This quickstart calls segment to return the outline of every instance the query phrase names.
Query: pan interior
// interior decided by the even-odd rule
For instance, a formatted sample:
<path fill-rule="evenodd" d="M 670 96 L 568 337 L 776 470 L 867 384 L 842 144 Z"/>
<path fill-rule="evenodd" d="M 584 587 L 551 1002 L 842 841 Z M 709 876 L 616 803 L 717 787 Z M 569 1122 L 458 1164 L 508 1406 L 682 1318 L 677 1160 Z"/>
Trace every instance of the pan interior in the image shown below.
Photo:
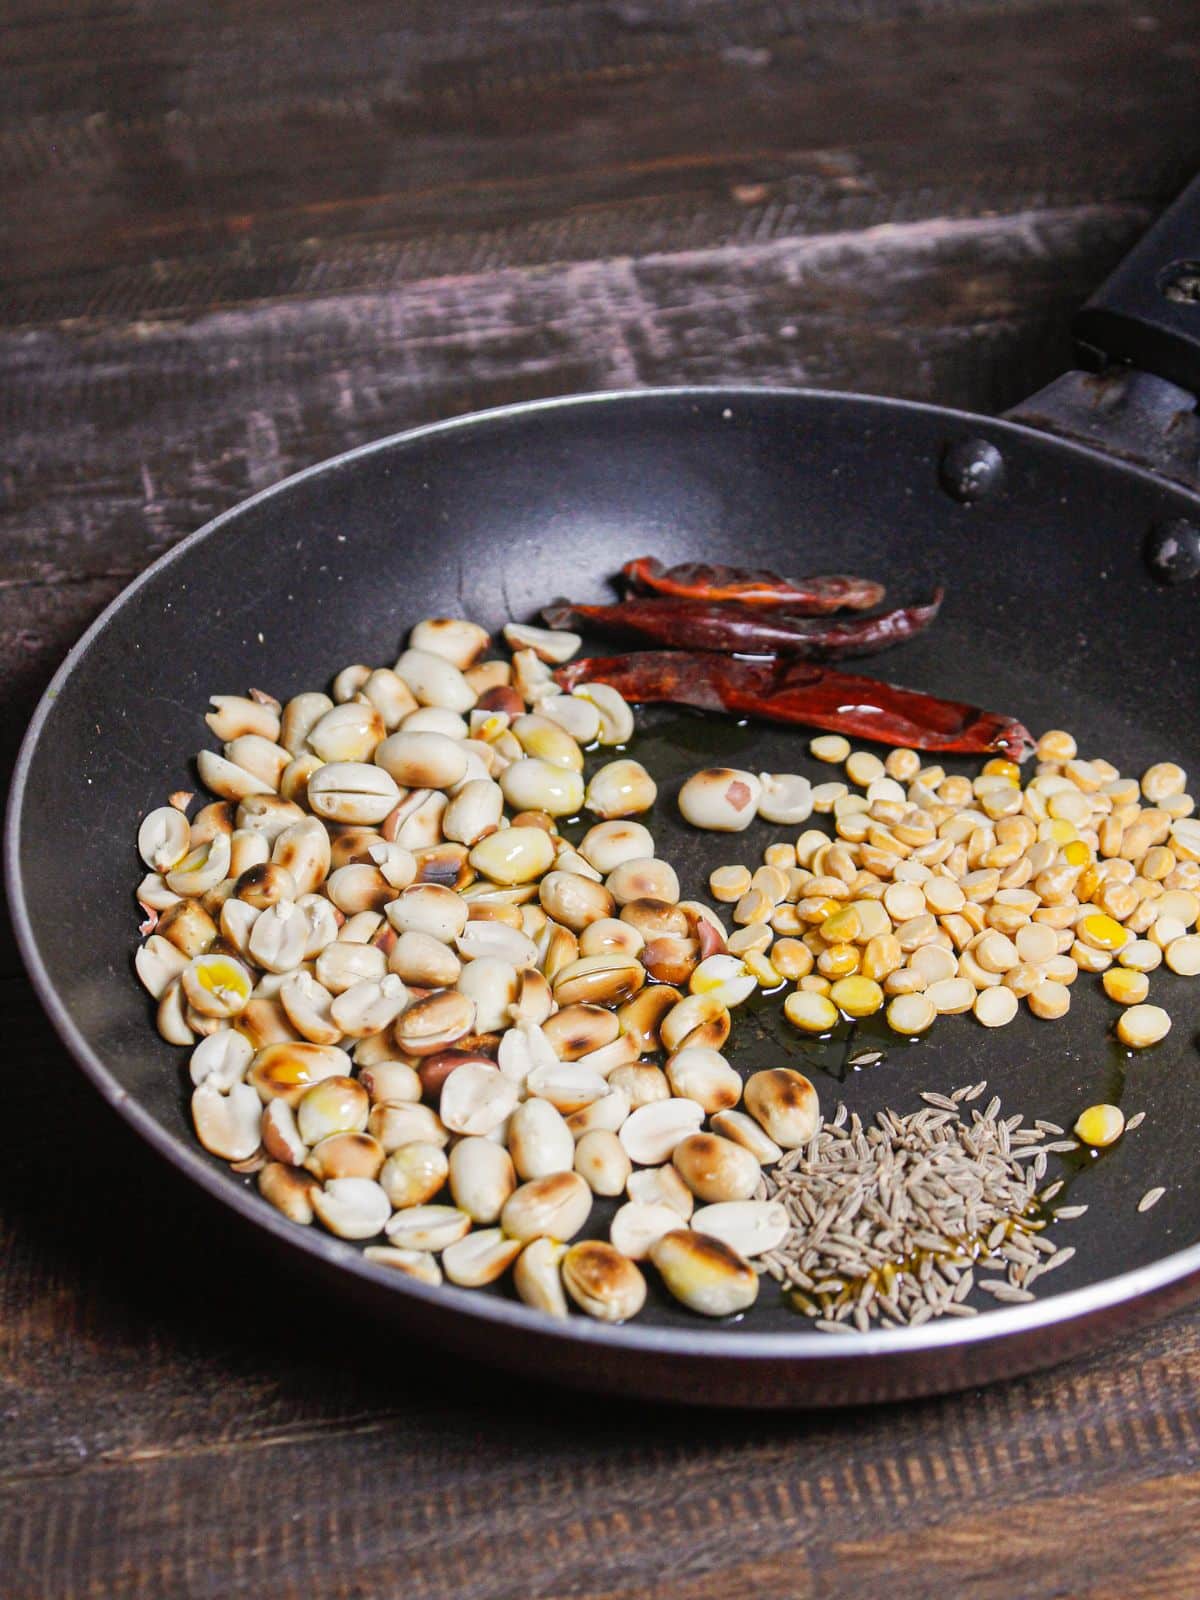
<path fill-rule="evenodd" d="M 1195 509 L 1183 492 L 1024 431 L 916 406 L 801 394 L 714 391 L 639 395 L 522 408 L 403 437 L 341 459 L 248 504 L 159 564 L 83 644 L 45 709 L 10 836 L 17 914 L 96 1076 L 150 1115 L 168 1142 L 200 1160 L 186 1113 L 184 1055 L 159 1041 L 133 970 L 137 819 L 174 789 L 196 787 L 190 757 L 211 741 L 203 720 L 208 694 L 260 687 L 284 699 L 354 661 L 392 662 L 409 627 L 424 615 L 465 614 L 494 629 L 564 594 L 586 601 L 611 597 L 610 577 L 629 556 L 722 560 L 791 572 L 855 571 L 884 579 L 893 598 L 917 598 L 943 582 L 949 597 L 930 635 L 864 667 L 878 676 L 1016 714 L 1032 728 L 1069 727 L 1085 754 L 1104 755 L 1129 774 L 1168 757 L 1195 771 L 1198 749 L 1194 595 L 1153 586 L 1140 559 L 1140 542 L 1152 521 Z M 1062 1168 L 1087 1216 L 1060 1227 L 1077 1256 L 1039 1290 L 1045 1298 L 1160 1259 L 1200 1236 L 1200 1196 L 1187 1179 L 1200 1093 L 1194 1068 L 1200 989 L 1161 973 L 1152 987 L 1175 1021 L 1167 1042 L 1132 1062 L 1109 1038 L 1114 1011 L 1094 978 L 1080 976 L 1068 1019 L 1051 1025 L 1023 1012 L 1011 1027 L 989 1032 L 967 1018 L 947 1018 L 912 1046 L 867 1026 L 826 1046 L 802 1043 L 769 1000 L 738 1016 L 729 1052 L 742 1070 L 789 1062 L 811 1073 L 828 1113 L 839 1097 L 866 1119 L 882 1106 L 913 1110 L 919 1093 L 987 1079 L 1006 1110 L 1070 1125 L 1080 1108 L 1101 1099 L 1146 1112 L 1145 1124 L 1102 1158 Z M 808 753 L 807 733 L 658 708 L 643 713 L 632 750 L 658 777 L 661 794 L 647 821 L 688 896 L 703 897 L 710 868 L 735 859 L 756 866 L 767 843 L 796 833 L 757 822 L 739 837 L 695 833 L 680 822 L 674 800 L 683 775 L 712 761 L 831 777 Z M 963 507 L 940 489 L 936 464 L 947 441 L 970 433 L 992 438 L 1006 455 L 1006 487 L 992 502 Z M 767 1287 L 746 1326 L 818 1338 Z M 654 1298 L 640 1321 L 696 1328 L 695 1319 Z M 880 1064 L 855 1072 L 846 1063 L 867 1041 L 886 1050 Z M 1137 1198 L 1160 1183 L 1168 1192 L 1153 1213 L 1138 1215 Z M 246 1182 L 212 1162 L 230 1188 Z M 76 777 L 68 793 L 61 780 L 66 759 Z"/>

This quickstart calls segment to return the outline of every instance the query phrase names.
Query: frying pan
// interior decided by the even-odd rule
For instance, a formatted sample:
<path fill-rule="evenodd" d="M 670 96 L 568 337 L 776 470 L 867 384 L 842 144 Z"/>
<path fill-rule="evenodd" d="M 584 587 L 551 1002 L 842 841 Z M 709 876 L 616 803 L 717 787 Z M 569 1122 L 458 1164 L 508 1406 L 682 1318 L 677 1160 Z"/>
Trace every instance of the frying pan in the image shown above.
<path fill-rule="evenodd" d="M 193 1139 L 180 1054 L 159 1041 L 132 971 L 136 821 L 172 789 L 195 786 L 189 759 L 209 740 L 202 718 L 209 693 L 261 686 L 283 698 L 323 682 L 348 661 L 391 661 L 407 628 L 424 615 L 466 613 L 494 629 L 562 594 L 600 601 L 622 560 L 649 551 L 669 562 L 700 557 L 791 571 L 852 570 L 883 578 L 897 597 L 946 583 L 949 598 L 933 631 L 870 669 L 911 686 L 1010 712 L 1032 727 L 1069 726 L 1085 749 L 1137 774 L 1156 759 L 1200 763 L 1195 574 L 1200 570 L 1200 462 L 1194 392 L 1200 385 L 1200 314 L 1188 241 L 1200 240 L 1200 188 L 1193 186 L 1085 310 L 1078 326 L 1097 371 L 1071 373 L 1003 421 L 890 400 L 785 390 L 685 389 L 587 396 L 507 408 L 390 437 L 310 469 L 219 517 L 154 564 L 95 623 L 63 664 L 32 722 L 16 770 L 7 824 L 7 873 L 16 932 L 35 987 L 63 1040 L 92 1082 L 147 1142 L 221 1204 L 216 1227 L 249 1225 L 284 1268 L 320 1273 L 340 1298 L 477 1359 L 576 1385 L 707 1404 L 777 1406 L 854 1403 L 947 1390 L 1055 1362 L 1191 1299 L 1200 1283 L 1200 1186 L 1192 1181 L 1200 1082 L 1195 1060 L 1200 988 L 1156 974 L 1155 994 L 1175 1018 L 1168 1040 L 1131 1062 L 1110 1041 L 1111 1007 L 1085 974 L 1067 1020 L 1047 1025 L 1025 1014 L 1001 1032 L 948 1018 L 914 1047 L 888 1040 L 882 1062 L 856 1073 L 839 1046 L 810 1048 L 777 1028 L 770 1008 L 738 1022 L 732 1049 L 744 1069 L 792 1059 L 812 1073 L 828 1113 L 839 1097 L 864 1115 L 986 1077 L 1009 1111 L 1069 1124 L 1083 1104 L 1115 1099 L 1147 1120 L 1102 1158 L 1065 1172 L 1087 1216 L 1061 1230 L 1078 1251 L 1028 1305 L 985 1310 L 978 1318 L 838 1339 L 815 1331 L 768 1291 L 740 1325 L 704 1325 L 653 1289 L 645 1313 L 629 1326 L 552 1322 L 507 1295 L 425 1287 L 365 1263 L 357 1247 L 287 1222 Z M 686 829 L 673 802 L 682 774 L 719 757 L 763 769 L 814 771 L 803 734 L 662 708 L 646 711 L 637 749 L 661 780 L 650 825 L 692 895 L 722 860 L 754 861 L 778 831 L 758 823 L 736 840 Z M 1160 1183 L 1168 1192 L 1154 1212 L 1138 1213 L 1138 1196 Z"/>

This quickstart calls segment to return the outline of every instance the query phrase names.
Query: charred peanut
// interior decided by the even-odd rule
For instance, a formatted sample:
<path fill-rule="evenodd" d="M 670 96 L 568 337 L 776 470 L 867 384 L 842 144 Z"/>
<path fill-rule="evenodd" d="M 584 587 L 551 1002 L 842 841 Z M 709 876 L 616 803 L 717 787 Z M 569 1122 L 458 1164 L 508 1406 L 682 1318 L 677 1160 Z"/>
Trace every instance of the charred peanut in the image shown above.
<path fill-rule="evenodd" d="M 679 1228 L 681 1219 L 678 1212 L 664 1202 L 631 1200 L 617 1210 L 610 1225 L 610 1239 L 615 1248 L 632 1260 L 641 1261 L 648 1259 L 653 1246 L 666 1234 Z"/>
<path fill-rule="evenodd" d="M 591 1004 L 566 1004 L 544 1019 L 542 1026 L 543 1033 L 557 1055 L 564 1060 L 577 1060 L 612 1043 L 619 1035 L 621 1025 L 619 1017 L 603 1006 Z"/>
<path fill-rule="evenodd" d="M 569 1173 L 574 1169 L 575 1141 L 566 1121 L 560 1112 L 547 1101 L 533 1098 L 521 1102 L 512 1113 L 507 1128 L 507 1144 L 517 1175 L 527 1182 L 560 1173 Z"/>
<path fill-rule="evenodd" d="M 261 1104 L 254 1088 L 244 1083 L 235 1083 L 223 1094 L 210 1079 L 200 1083 L 193 1093 L 191 1105 L 193 1120 L 197 1135 L 206 1150 L 227 1161 L 242 1161 L 253 1155 L 260 1144 Z"/>
<path fill-rule="evenodd" d="M 622 1194 L 632 1170 L 631 1160 L 615 1133 L 604 1129 L 593 1129 L 583 1134 L 575 1148 L 575 1170 L 583 1177 L 594 1194 L 609 1197 Z"/>
<path fill-rule="evenodd" d="M 470 1233 L 447 1247 L 442 1254 L 442 1267 L 446 1277 L 452 1282 L 462 1287 L 481 1287 L 498 1280 L 520 1255 L 522 1248 L 521 1241 L 507 1236 L 499 1229 L 488 1229 Z"/>
<path fill-rule="evenodd" d="M 819 1125 L 818 1097 L 812 1083 L 802 1074 L 790 1068 L 775 1068 L 755 1073 L 746 1082 L 744 1094 L 746 1109 L 759 1123 L 769 1138 L 786 1150 L 807 1144 Z"/>
<path fill-rule="evenodd" d="M 517 1086 L 496 1068 L 470 1062 L 458 1067 L 448 1076 L 443 1084 L 439 1104 L 439 1112 L 444 1126 L 454 1134 L 485 1136 L 500 1126 L 516 1108 L 518 1097 Z"/>
<path fill-rule="evenodd" d="M 271 856 L 272 863 L 290 874 L 301 902 L 320 888 L 329 872 L 332 862 L 332 849 L 327 831 L 316 818 L 308 817 L 287 825 L 276 834 L 273 840 Z"/>
<path fill-rule="evenodd" d="M 581 1062 L 556 1062 L 551 1066 L 540 1066 L 531 1071 L 526 1081 L 526 1088 L 533 1096 L 546 1100 L 564 1115 L 576 1113 L 607 1095 L 608 1086 L 603 1075 Z"/>
<path fill-rule="evenodd" d="M 438 1145 L 423 1141 L 413 1141 L 399 1147 L 386 1157 L 378 1174 L 378 1180 L 393 1208 L 402 1210 L 424 1205 L 433 1200 L 446 1183 L 450 1165 L 444 1152 Z M 488 1144 L 488 1148 L 504 1155 L 496 1146 Z M 455 1204 L 462 1204 L 456 1193 Z"/>
<path fill-rule="evenodd" d="M 690 995 L 678 1002 L 662 1019 L 659 1031 L 662 1047 L 673 1053 L 687 1047 L 704 1046 L 719 1050 L 728 1037 L 731 1025 L 729 1012 L 718 993 Z"/>
<path fill-rule="evenodd" d="M 311 1195 L 312 1208 L 317 1218 L 327 1230 L 344 1239 L 361 1240 L 376 1237 L 382 1232 L 392 1210 L 387 1196 L 376 1181 L 363 1177 L 343 1177 L 329 1180 L 323 1187 L 314 1189 Z"/>
<path fill-rule="evenodd" d="M 769 1166 L 780 1160 L 783 1154 L 783 1148 L 767 1136 L 759 1122 L 741 1110 L 728 1110 L 715 1113 L 709 1119 L 714 1131 L 747 1149 L 762 1166 Z"/>
<path fill-rule="evenodd" d="M 524 757 L 508 765 L 500 775 L 499 782 L 505 800 L 514 810 L 541 810 L 555 818 L 575 816 L 584 806 L 584 787 L 582 778 L 578 772 L 532 757 Z"/>
<path fill-rule="evenodd" d="M 695 1101 L 710 1115 L 737 1107 L 742 1095 L 742 1082 L 739 1075 L 718 1051 L 702 1047 L 684 1048 L 669 1058 L 666 1064 L 666 1074 L 673 1093 L 678 1097 Z"/>
<path fill-rule="evenodd" d="M 393 780 L 400 790 L 448 789 L 462 780 L 467 774 L 468 758 L 461 741 L 435 731 L 414 731 L 407 728 L 388 736 L 374 750 L 375 765 Z"/>
<path fill-rule="evenodd" d="M 385 1161 L 385 1153 L 379 1142 L 370 1134 L 347 1132 L 330 1135 L 319 1142 L 309 1153 L 304 1162 L 305 1169 L 322 1181 L 348 1178 L 376 1180 Z"/>
<path fill-rule="evenodd" d="M 632 1111 L 617 1135 L 632 1163 L 644 1166 L 658 1165 L 670 1159 L 676 1148 L 686 1137 L 697 1132 L 704 1121 L 704 1108 L 696 1102 L 682 1098 L 668 1098 L 645 1104 Z"/>
<path fill-rule="evenodd" d="M 539 901 L 546 913 L 558 923 L 581 935 L 592 924 L 612 917 L 616 905 L 612 893 L 601 884 L 573 872 L 556 870 L 546 873 L 539 886 Z"/>
<path fill-rule="evenodd" d="M 300 1137 L 306 1145 L 312 1146 L 335 1134 L 345 1132 L 362 1132 L 366 1128 L 370 1105 L 368 1094 L 361 1084 L 349 1077 L 334 1076 L 323 1080 L 304 1092 L 295 1108 L 296 1126 Z"/>
<path fill-rule="evenodd" d="M 513 1191 L 503 1205 L 500 1221 L 505 1235 L 524 1242 L 542 1235 L 564 1241 L 571 1239 L 584 1225 L 592 1208 L 592 1193 L 584 1178 L 574 1171 L 567 1171 L 528 1181 Z"/>
<path fill-rule="evenodd" d="M 761 773 L 759 777 L 761 790 L 757 803 L 757 815 L 766 821 L 778 825 L 793 825 L 803 823 L 811 815 L 813 807 L 812 787 L 808 779 L 800 775 Z"/>
<path fill-rule="evenodd" d="M 312 1194 L 318 1188 L 317 1179 L 293 1166 L 271 1161 L 260 1169 L 257 1180 L 259 1191 L 268 1202 L 290 1220 L 300 1225 L 309 1225 L 313 1220 Z"/>
<path fill-rule="evenodd" d="M 692 1218 L 692 1230 L 718 1239 L 742 1257 L 750 1259 L 776 1249 L 786 1236 L 791 1224 L 785 1207 L 777 1201 L 742 1200 L 709 1204 L 697 1209 Z"/>
<path fill-rule="evenodd" d="M 381 765 L 372 765 L 365 762 L 329 762 L 317 769 L 308 780 L 307 795 L 310 808 L 318 816 L 337 823 L 376 824 L 383 821 L 400 799 L 400 791 L 392 775 Z"/>
<path fill-rule="evenodd" d="M 573 695 L 558 695 L 541 701 L 541 715 L 560 726 L 581 746 L 588 746 L 597 741 L 601 725 L 600 713 L 594 705 Z"/>
<path fill-rule="evenodd" d="M 150 871 L 162 874 L 170 871 L 178 865 L 188 853 L 191 847 L 190 829 L 185 817 L 172 806 L 158 807 L 146 815 L 140 826 L 137 839 L 138 852 Z"/>
<path fill-rule="evenodd" d="M 247 1073 L 247 1080 L 257 1092 L 263 1105 L 276 1098 L 284 1098 L 294 1109 L 310 1087 L 332 1077 L 351 1078 L 353 1067 L 350 1057 L 340 1048 L 303 1042 L 279 1042 L 259 1048 Z"/>
<path fill-rule="evenodd" d="M 686 780 L 679 793 L 679 809 L 686 821 L 699 828 L 716 831 L 739 832 L 747 828 L 754 819 L 762 796 L 762 783 L 753 773 L 732 768 L 712 768 L 702 770 Z"/>
<path fill-rule="evenodd" d="M 188 964 L 188 956 L 175 945 L 159 934 L 150 934 L 145 944 L 140 947 L 135 957 L 135 969 L 140 980 L 153 999 L 160 999 L 171 982 L 178 979 Z"/>
<path fill-rule="evenodd" d="M 567 1248 L 559 1242 L 543 1236 L 528 1242 L 514 1264 L 513 1283 L 519 1298 L 526 1304 L 560 1320 L 567 1319 L 568 1310 L 563 1288 L 560 1265 Z"/>
<path fill-rule="evenodd" d="M 408 1102 L 377 1102 L 372 1106 L 368 1120 L 368 1131 L 378 1140 L 387 1156 L 410 1143 L 430 1144 L 443 1149 L 449 1141 L 449 1134 L 437 1113 L 426 1105 Z"/>
<path fill-rule="evenodd" d="M 277 862 L 260 862 L 245 869 L 232 885 L 232 896 L 259 911 L 263 911 L 282 902 L 293 903 L 299 898 L 299 886 L 288 868 Z"/>
<path fill-rule="evenodd" d="M 390 1246 L 368 1246 L 363 1253 L 365 1259 L 373 1264 L 389 1268 L 431 1286 L 439 1285 L 443 1280 L 443 1273 L 431 1252 L 397 1248 Z"/>
<path fill-rule="evenodd" d="M 411 649 L 434 654 L 444 658 L 462 672 L 469 668 L 489 645 L 490 637 L 482 627 L 466 619 L 440 617 L 426 619 L 416 624 L 408 637 Z"/>
<path fill-rule="evenodd" d="M 587 831 L 580 843 L 580 853 L 593 868 L 604 875 L 611 873 L 625 861 L 654 857 L 654 840 L 648 829 L 642 824 L 627 819 L 598 822 Z"/>
<path fill-rule="evenodd" d="M 307 1147 L 300 1135 L 294 1112 L 285 1099 L 275 1099 L 262 1109 L 261 1139 L 264 1152 L 271 1160 L 291 1166 L 299 1166 L 303 1164 L 308 1153 Z"/>
<path fill-rule="evenodd" d="M 448 1171 L 450 1189 L 455 1204 L 469 1215 L 474 1223 L 486 1226 L 496 1223 L 506 1202 L 517 1186 L 512 1159 L 504 1147 L 485 1137 L 469 1136 L 459 1139 L 450 1152 Z"/>
<path fill-rule="evenodd" d="M 367 1059 L 362 1053 L 364 1045 L 373 1041 L 361 1041 L 355 1052 L 355 1063 L 360 1067 L 359 1080 L 368 1092 L 373 1105 L 418 1103 L 421 1099 L 422 1088 L 419 1076 L 415 1069 L 407 1063 L 384 1056 L 378 1059 Z M 391 1049 L 390 1040 L 385 1037 L 384 1048 Z"/>
<path fill-rule="evenodd" d="M 615 902 L 622 907 L 646 899 L 652 899 L 671 905 L 680 899 L 680 886 L 674 870 L 668 863 L 657 858 L 649 857 L 632 859 L 621 863 L 606 876 L 605 885 Z"/>
<path fill-rule="evenodd" d="M 577 1144 L 588 1132 L 599 1131 L 617 1133 L 628 1117 L 632 1108 L 629 1096 L 623 1089 L 607 1084 L 605 1093 L 582 1108 L 566 1116 L 567 1125 Z"/>
<path fill-rule="evenodd" d="M 594 706 L 599 715 L 600 725 L 597 737 L 600 745 L 623 745 L 632 737 L 634 729 L 633 715 L 629 706 L 617 690 L 606 684 L 598 683 L 579 684 L 571 691 L 574 696 L 582 699 Z"/>
<path fill-rule="evenodd" d="M 619 1091 L 627 1097 L 631 1112 L 645 1106 L 671 1098 L 671 1089 L 665 1073 L 654 1064 L 640 1061 L 631 1061 L 615 1068 L 608 1076 L 609 1091 Z"/>
<path fill-rule="evenodd" d="M 618 1323 L 636 1316 L 643 1306 L 646 1295 L 645 1279 L 635 1263 L 611 1245 L 601 1241 L 587 1240 L 569 1248 L 561 1260 L 562 1281 L 571 1299 L 587 1314 L 605 1322 Z"/>
<path fill-rule="evenodd" d="M 661 1166 L 637 1170 L 631 1173 L 626 1186 L 626 1191 L 631 1201 L 651 1205 L 665 1204 L 685 1223 L 692 1215 L 694 1208 L 694 1197 L 674 1166 L 668 1163 Z"/>
<path fill-rule="evenodd" d="M 192 1052 L 189 1062 L 189 1073 L 193 1085 L 198 1087 L 207 1080 L 222 1093 L 226 1093 L 237 1083 L 242 1082 L 254 1057 L 254 1048 L 243 1035 L 232 1029 L 224 1029 L 201 1040 Z"/>
<path fill-rule="evenodd" d="M 648 811 L 652 807 L 657 796 L 657 785 L 641 763 L 627 758 L 609 763 L 596 771 L 586 787 L 585 808 L 605 820 L 624 818 Z"/>
<path fill-rule="evenodd" d="M 583 957 L 568 963 L 555 974 L 551 985 L 555 1000 L 562 1007 L 579 1004 L 594 1005 L 618 1005 L 636 993 L 645 982 L 645 970 L 639 961 L 618 955 L 604 954 L 599 956 Z"/>
<path fill-rule="evenodd" d="M 548 834 L 540 828 L 515 826 L 488 834 L 471 848 L 468 860 L 475 870 L 498 885 L 514 885 L 532 883 L 548 871 L 554 861 L 554 847 Z"/>
<path fill-rule="evenodd" d="M 401 731 L 416 733 L 434 733 L 456 741 L 465 741 L 469 734 L 469 723 L 456 712 L 438 707 L 418 707 L 405 716 L 401 723 Z"/>
<path fill-rule="evenodd" d="M 384 907 L 388 921 L 398 933 L 415 932 L 426 934 L 449 946 L 467 927 L 469 912 L 468 904 L 451 889 L 436 883 L 415 883 L 404 889 L 399 896 L 389 900 Z"/>
<path fill-rule="evenodd" d="M 555 721 L 541 714 L 519 714 L 510 723 L 512 733 L 526 756 L 578 773 L 582 772 L 584 765 L 583 753 L 575 739 Z"/>
<path fill-rule="evenodd" d="M 442 816 L 442 829 L 447 839 L 471 847 L 498 828 L 503 814 L 504 795 L 499 785 L 490 778 L 469 779 L 458 788 Z"/>
<path fill-rule="evenodd" d="M 505 640 L 514 652 L 529 649 L 544 661 L 556 664 L 564 663 L 577 653 L 582 642 L 580 636 L 565 630 L 553 630 L 510 622 L 503 629 Z"/>
<path fill-rule="evenodd" d="M 650 1258 L 671 1294 L 690 1309 L 702 1315 L 716 1317 L 733 1315 L 749 1308 L 758 1297 L 759 1279 L 753 1268 L 734 1250 L 718 1238 L 689 1230 L 676 1230 L 663 1236 L 651 1247 Z"/>
<path fill-rule="evenodd" d="M 420 705 L 435 706 L 462 714 L 468 712 L 475 704 L 477 696 L 464 677 L 457 663 L 444 654 L 417 647 L 409 647 L 395 663 L 395 672 L 406 684 Z"/>
<path fill-rule="evenodd" d="M 475 1022 L 475 1002 L 467 995 L 448 990 L 435 991 L 415 1001 L 400 1015 L 395 1025 L 395 1039 L 401 1050 L 412 1056 L 427 1056 L 452 1045 L 470 1032 Z"/>
<path fill-rule="evenodd" d="M 749 1200 L 758 1186 L 761 1175 L 759 1163 L 749 1151 L 732 1141 L 715 1134 L 697 1133 L 682 1139 L 672 1153 L 672 1163 L 694 1195 L 706 1204 Z"/>

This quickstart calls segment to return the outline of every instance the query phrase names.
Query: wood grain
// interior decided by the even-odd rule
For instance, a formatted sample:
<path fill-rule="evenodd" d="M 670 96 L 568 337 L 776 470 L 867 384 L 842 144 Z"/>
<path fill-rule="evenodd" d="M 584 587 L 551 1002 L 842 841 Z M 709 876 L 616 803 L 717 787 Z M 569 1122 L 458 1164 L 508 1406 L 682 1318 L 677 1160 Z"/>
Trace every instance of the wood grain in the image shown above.
<path fill-rule="evenodd" d="M 323 456 L 424 419 L 568 390 L 685 382 L 814 383 L 1000 409 L 1069 361 L 1069 313 L 1200 160 L 1200 3 L 1137 8 L 1112 0 L 460 0 L 459 4 L 269 0 L 205 9 L 176 0 L 12 0 L 0 31 L 0 652 L 3 770 L 38 691 L 85 624 L 156 554 L 243 495 Z M 1200 1315 L 1185 1315 L 1052 1374 L 918 1405 L 805 1417 L 698 1414 L 557 1395 L 449 1362 L 298 1284 L 146 1152 L 83 1084 L 35 1006 L 8 937 L 0 945 L 0 1017 L 7 1045 L 5 1162 L 0 1162 L 0 1592 L 14 1600 L 351 1596 L 478 1600 L 717 1600 L 762 1592 L 793 1600 L 863 1595 L 1188 1600 L 1199 1591 Z"/>
<path fill-rule="evenodd" d="M 136 88 L 126 59 L 100 60 L 101 98 L 84 113 L 70 84 L 58 115 L 0 119 L 0 159 L 12 196 L 0 237 L 12 243 L 0 281 L 10 322 L 202 309 L 222 301 L 353 288 L 360 283 L 542 259 L 591 259 L 951 216 L 1160 197 L 1179 185 L 1200 154 L 1187 114 L 1196 104 L 1196 45 L 1186 4 L 1141 27 L 1122 3 L 930 6 L 928 23 L 913 25 L 914 7 L 889 3 L 819 11 L 794 33 L 780 31 L 780 7 L 729 8 L 681 7 L 676 31 L 629 28 L 623 6 L 590 7 L 589 29 L 572 37 L 570 9 L 522 53 L 472 48 L 444 63 L 419 27 L 392 40 L 386 27 L 372 66 L 330 51 L 331 79 L 286 70 L 298 21 L 264 18 L 264 52 L 277 51 L 278 69 L 259 82 L 259 68 L 222 51 L 178 65 L 195 24 L 174 15 L 138 47 Z M 1146 106 L 1172 108 L 1181 137 L 1168 142 Z M 1073 160 L 1060 160 L 1063 139 L 1073 141 Z"/>

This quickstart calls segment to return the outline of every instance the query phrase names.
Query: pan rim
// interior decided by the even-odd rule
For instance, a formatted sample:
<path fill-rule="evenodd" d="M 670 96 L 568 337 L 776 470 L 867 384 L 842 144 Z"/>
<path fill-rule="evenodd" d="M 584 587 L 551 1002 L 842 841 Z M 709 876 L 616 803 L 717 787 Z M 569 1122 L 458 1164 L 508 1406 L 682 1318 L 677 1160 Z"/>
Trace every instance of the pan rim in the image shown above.
<path fill-rule="evenodd" d="M 147 584 L 253 507 L 365 457 L 439 436 L 516 418 L 569 408 L 648 404 L 668 400 L 737 403 L 773 399 L 916 413 L 952 424 L 998 430 L 1126 473 L 1199 509 L 1200 498 L 1181 486 L 1091 447 L 1014 422 L 920 401 L 790 386 L 716 385 L 667 386 L 578 393 L 513 403 L 404 429 L 319 461 L 236 503 L 172 546 L 120 591 L 71 647 L 38 701 L 14 765 L 4 824 L 5 885 L 17 946 L 40 1003 L 74 1061 L 106 1101 L 151 1149 L 200 1188 L 263 1232 L 331 1267 L 430 1307 L 571 1345 L 615 1347 L 650 1355 L 717 1362 L 740 1361 L 858 1364 L 876 1357 L 915 1358 L 942 1350 L 1008 1340 L 1051 1327 L 1074 1325 L 1200 1276 L 1200 1242 L 1088 1285 L 1024 1305 L 992 1308 L 975 1319 L 935 1320 L 916 1329 L 876 1330 L 835 1342 L 800 1323 L 795 1331 L 760 1332 L 699 1323 L 693 1328 L 601 1324 L 579 1316 L 562 1323 L 516 1301 L 481 1295 L 447 1284 L 429 1286 L 369 1263 L 351 1243 L 290 1223 L 247 1187 L 231 1183 L 202 1150 L 173 1134 L 124 1089 L 70 1015 L 42 961 L 21 869 L 19 846 L 28 778 L 44 727 L 62 689 L 86 657 L 93 642 Z"/>

